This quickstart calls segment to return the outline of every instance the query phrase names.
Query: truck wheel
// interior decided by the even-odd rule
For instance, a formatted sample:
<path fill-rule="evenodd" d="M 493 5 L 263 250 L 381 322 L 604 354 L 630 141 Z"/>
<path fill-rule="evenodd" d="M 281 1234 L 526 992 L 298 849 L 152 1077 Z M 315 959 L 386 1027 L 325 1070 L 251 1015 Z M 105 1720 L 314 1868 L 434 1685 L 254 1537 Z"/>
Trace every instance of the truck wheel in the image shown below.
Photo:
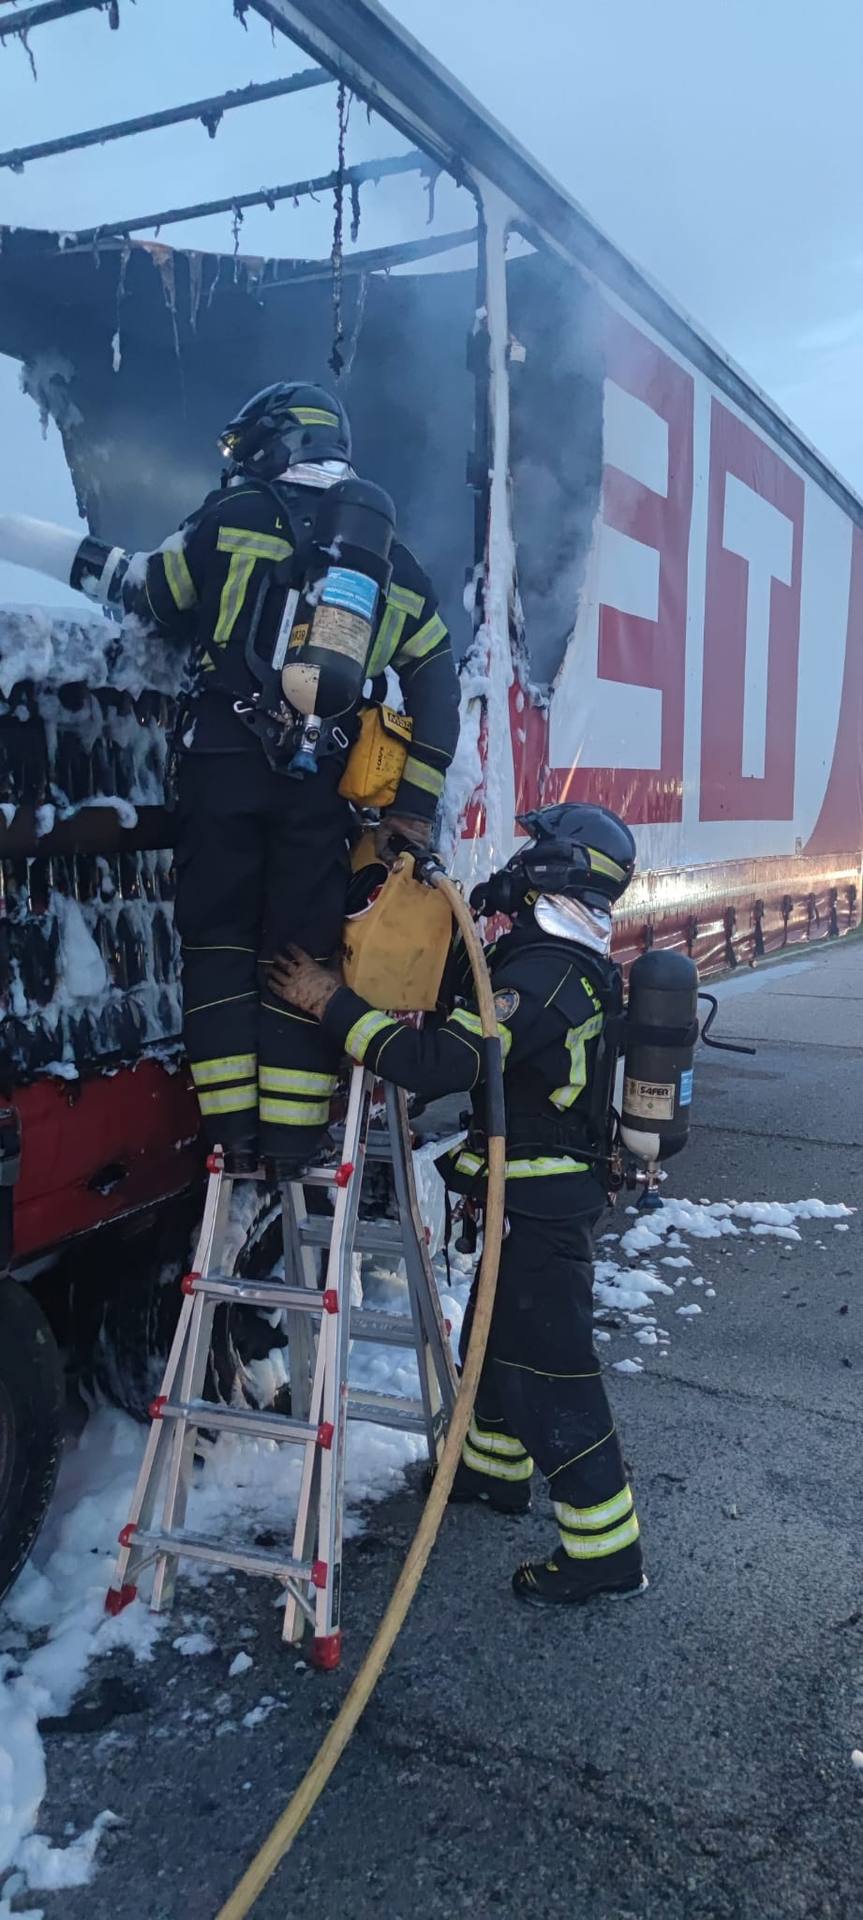
<path fill-rule="evenodd" d="M 73 1311 L 82 1371 L 113 1403 L 140 1421 L 147 1421 L 149 1407 L 160 1386 L 181 1303 L 179 1280 L 190 1263 L 190 1252 L 201 1211 L 201 1196 L 198 1192 L 163 1206 L 156 1217 L 141 1218 L 110 1236 L 101 1233 L 88 1248 L 74 1250 Z M 280 1343 L 280 1336 L 255 1309 L 234 1307 L 217 1311 L 205 1395 L 216 1399 L 257 1401 L 255 1378 L 267 1379 L 266 1354 Z M 261 1205 L 237 1253 L 234 1268 L 248 1277 L 268 1275 L 282 1243 L 279 1210 L 270 1200 Z"/>
<path fill-rule="evenodd" d="M 0 1279 L 0 1598 L 7 1591 L 27 1557 L 50 1502 L 62 1451 L 64 1395 L 64 1376 L 60 1354 L 47 1321 L 26 1286 L 6 1276 Z"/>

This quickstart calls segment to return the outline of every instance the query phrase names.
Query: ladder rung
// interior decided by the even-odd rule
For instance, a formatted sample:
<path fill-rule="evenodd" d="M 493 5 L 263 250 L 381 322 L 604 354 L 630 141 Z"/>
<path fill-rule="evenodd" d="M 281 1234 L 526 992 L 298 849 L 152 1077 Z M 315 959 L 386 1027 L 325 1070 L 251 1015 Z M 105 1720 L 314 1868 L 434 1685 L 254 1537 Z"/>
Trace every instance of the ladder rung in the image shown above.
<path fill-rule="evenodd" d="M 320 1313 L 322 1309 L 322 1292 L 315 1288 L 289 1287 L 276 1281 L 258 1282 L 228 1275 L 215 1274 L 210 1276 L 194 1276 L 194 1284 L 189 1290 L 214 1299 L 226 1300 L 238 1305 L 248 1305 L 288 1311 L 308 1311 Z"/>
<path fill-rule="evenodd" d="M 379 1424 L 403 1430 L 424 1433 L 426 1429 L 425 1413 L 421 1402 L 404 1396 L 379 1393 L 350 1387 L 348 1397 L 348 1418 Z"/>
<path fill-rule="evenodd" d="M 312 1185 L 325 1187 L 333 1185 L 341 1163 L 334 1161 L 331 1165 L 314 1167 L 307 1169 L 293 1180 L 286 1181 L 279 1184 L 306 1186 Z M 263 1166 L 250 1171 L 224 1173 L 223 1178 L 230 1183 L 256 1182 L 273 1185 Z"/>
<path fill-rule="evenodd" d="M 388 1345 L 413 1348 L 415 1344 L 415 1333 L 413 1319 L 408 1315 L 391 1313 L 360 1307 L 351 1309 L 351 1334 L 353 1338 Z"/>
<path fill-rule="evenodd" d="M 356 1225 L 353 1241 L 354 1250 L 360 1251 L 392 1253 L 402 1257 L 404 1253 L 404 1236 L 399 1222 L 359 1221 Z M 312 1215 L 301 1223 L 299 1230 L 302 1244 L 312 1247 L 326 1247 L 330 1244 L 332 1220 Z"/>
<path fill-rule="evenodd" d="M 243 1570 L 249 1573 L 301 1580 L 310 1580 L 312 1571 L 311 1564 L 299 1563 L 273 1552 L 251 1546 L 224 1546 L 205 1537 L 180 1530 L 175 1532 L 137 1529 L 133 1536 L 134 1549 L 145 1546 L 156 1552 L 166 1552 Z"/>
<path fill-rule="evenodd" d="M 267 1411 L 229 1407 L 203 1400 L 187 1402 L 169 1402 L 159 1408 L 159 1418 L 186 1420 L 194 1427 L 231 1432 L 255 1438 L 307 1444 L 318 1440 L 319 1431 L 317 1426 Z"/>

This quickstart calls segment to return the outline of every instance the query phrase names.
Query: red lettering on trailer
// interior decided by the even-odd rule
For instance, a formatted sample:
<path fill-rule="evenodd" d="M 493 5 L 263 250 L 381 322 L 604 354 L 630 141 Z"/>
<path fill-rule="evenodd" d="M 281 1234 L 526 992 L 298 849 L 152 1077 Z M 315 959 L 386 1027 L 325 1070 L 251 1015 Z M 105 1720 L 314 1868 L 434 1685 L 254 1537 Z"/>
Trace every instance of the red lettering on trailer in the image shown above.
<path fill-rule="evenodd" d="M 682 818 L 688 556 L 693 483 L 693 418 L 694 382 L 691 375 L 617 312 L 608 309 L 603 319 L 607 378 L 649 408 L 667 427 L 667 488 L 662 493 L 616 465 L 604 465 L 602 515 L 605 525 L 659 555 L 657 617 L 653 619 L 604 604 L 600 606 L 597 668 L 599 679 L 657 690 L 661 696 L 661 742 L 658 768 L 577 766 L 550 770 L 543 800 L 584 799 L 607 805 L 622 813 L 630 823 L 675 822 Z"/>
<path fill-rule="evenodd" d="M 712 402 L 702 708 L 700 814 L 701 820 L 789 820 L 793 818 L 804 500 L 804 480 L 751 428 L 714 397 Z"/>
<path fill-rule="evenodd" d="M 852 554 L 845 659 L 838 725 L 829 779 L 818 819 L 804 851 L 808 855 L 830 854 L 842 849 L 856 849 L 863 845 L 863 760 L 860 755 L 863 738 L 863 530 L 855 525 L 852 537 Z"/>

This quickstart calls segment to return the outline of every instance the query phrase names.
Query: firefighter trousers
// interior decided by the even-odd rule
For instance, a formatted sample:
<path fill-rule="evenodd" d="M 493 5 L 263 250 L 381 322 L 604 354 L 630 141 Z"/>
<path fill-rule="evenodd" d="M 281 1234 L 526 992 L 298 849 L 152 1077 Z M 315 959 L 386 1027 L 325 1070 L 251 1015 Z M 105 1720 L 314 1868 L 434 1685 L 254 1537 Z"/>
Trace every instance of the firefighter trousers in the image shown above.
<path fill-rule="evenodd" d="M 349 872 L 347 804 L 336 791 L 342 767 L 337 759 L 323 761 L 316 775 L 297 780 L 275 773 L 254 744 L 248 752 L 186 752 L 180 764 L 175 855 L 177 879 L 175 915 L 182 950 L 185 1041 L 208 1140 L 231 1149 L 249 1149 L 306 1163 L 314 1156 L 327 1123 L 340 1057 L 318 1021 L 270 994 L 261 966 L 288 942 L 295 942 L 319 959 L 328 960 L 338 948 Z"/>
<path fill-rule="evenodd" d="M 619 1443 L 593 1340 L 593 1214 L 553 1219 L 511 1215 L 502 1248 L 498 1285 L 487 1351 L 463 1458 L 474 1471 L 509 1481 L 529 1479 L 535 1462 L 548 1480 L 564 1548 L 575 1558 L 587 1560 L 635 1547 L 639 1530 Z M 466 1354 L 473 1311 L 473 1292 L 462 1329 L 461 1354 Z"/>

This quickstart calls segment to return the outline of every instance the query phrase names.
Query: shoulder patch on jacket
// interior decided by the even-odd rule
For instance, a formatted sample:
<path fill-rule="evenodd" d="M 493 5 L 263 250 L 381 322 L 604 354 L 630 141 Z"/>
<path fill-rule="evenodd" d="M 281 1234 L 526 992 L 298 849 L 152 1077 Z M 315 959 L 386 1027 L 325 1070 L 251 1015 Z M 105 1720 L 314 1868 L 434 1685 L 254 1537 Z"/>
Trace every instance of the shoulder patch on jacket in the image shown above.
<path fill-rule="evenodd" d="M 496 1018 L 504 1022 L 512 1018 L 520 1003 L 520 994 L 513 989 L 498 990 L 494 996 L 494 1003 Z"/>

